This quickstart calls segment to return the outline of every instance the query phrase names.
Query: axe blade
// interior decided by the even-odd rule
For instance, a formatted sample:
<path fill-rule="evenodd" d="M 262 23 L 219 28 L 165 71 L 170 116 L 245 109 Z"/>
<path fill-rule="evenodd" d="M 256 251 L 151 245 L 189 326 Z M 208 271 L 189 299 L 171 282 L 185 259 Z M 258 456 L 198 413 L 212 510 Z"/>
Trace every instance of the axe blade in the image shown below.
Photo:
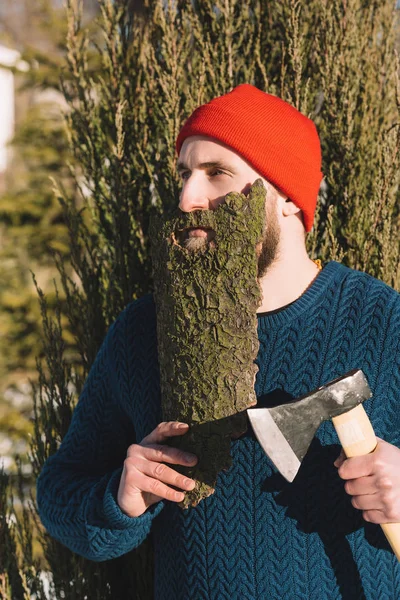
<path fill-rule="evenodd" d="M 361 370 L 354 370 L 331 382 L 292 402 L 271 408 L 255 408 L 247 410 L 249 419 L 257 439 L 265 452 L 283 476 L 291 483 L 294 479 L 300 467 L 302 461 L 320 424 L 324 421 L 349 411 L 372 395 L 367 380 Z"/>
<path fill-rule="evenodd" d="M 256 437 L 264 451 L 269 457 L 281 474 L 290 482 L 292 482 L 300 468 L 301 462 L 295 453 L 272 417 L 268 409 L 255 408 L 247 411 L 249 419 Z"/>

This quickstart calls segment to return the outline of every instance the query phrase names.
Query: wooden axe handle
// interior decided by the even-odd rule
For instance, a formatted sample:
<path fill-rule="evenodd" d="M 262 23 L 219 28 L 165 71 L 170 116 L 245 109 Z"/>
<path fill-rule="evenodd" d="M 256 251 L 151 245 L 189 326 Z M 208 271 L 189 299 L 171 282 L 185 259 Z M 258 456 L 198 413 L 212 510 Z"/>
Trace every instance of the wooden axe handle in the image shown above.
<path fill-rule="evenodd" d="M 355 408 L 332 419 L 336 431 L 345 453 L 348 458 L 367 454 L 375 450 L 377 443 L 376 437 L 370 421 L 362 405 L 360 404 Z M 400 523 L 390 523 L 380 525 L 390 545 L 398 560 L 400 561 Z"/>

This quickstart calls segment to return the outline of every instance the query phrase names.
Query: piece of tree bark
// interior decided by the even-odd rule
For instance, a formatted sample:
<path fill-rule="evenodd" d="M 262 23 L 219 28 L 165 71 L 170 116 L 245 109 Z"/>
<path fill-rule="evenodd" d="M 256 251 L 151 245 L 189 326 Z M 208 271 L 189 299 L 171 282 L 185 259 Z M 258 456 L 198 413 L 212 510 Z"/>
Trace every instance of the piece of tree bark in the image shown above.
<path fill-rule="evenodd" d="M 187 492 L 182 506 L 196 505 L 203 498 L 213 493 L 218 472 L 231 466 L 230 439 L 242 435 L 247 429 L 246 409 L 256 403 L 254 384 L 257 368 L 254 362 L 258 351 L 257 320 L 256 311 L 261 302 L 261 291 L 257 281 L 258 245 L 262 240 L 265 223 L 265 203 L 266 191 L 261 180 L 256 180 L 247 196 L 239 193 L 229 193 L 216 210 L 198 211 L 186 213 L 176 210 L 171 217 L 154 219 L 151 230 L 155 304 L 157 309 L 157 326 L 163 417 L 166 421 L 177 420 L 190 424 L 190 430 L 184 437 L 172 439 L 171 445 L 182 447 L 198 456 L 198 464 L 192 469 L 181 469 L 196 480 L 196 488 L 191 492 Z M 185 247 L 188 229 L 204 228 L 215 234 L 215 240 L 205 243 L 205 247 L 194 251 Z"/>

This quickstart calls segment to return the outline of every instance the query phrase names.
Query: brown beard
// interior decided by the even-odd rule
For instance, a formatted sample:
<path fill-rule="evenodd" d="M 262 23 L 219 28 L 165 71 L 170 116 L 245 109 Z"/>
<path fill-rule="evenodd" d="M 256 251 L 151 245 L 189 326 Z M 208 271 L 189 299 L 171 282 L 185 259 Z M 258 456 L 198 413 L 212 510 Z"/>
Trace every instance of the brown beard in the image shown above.
<path fill-rule="evenodd" d="M 267 210 L 267 222 L 263 237 L 261 250 L 258 262 L 258 279 L 264 276 L 277 257 L 280 238 L 278 220 L 276 214 L 276 201 L 272 200 L 270 205 Z M 184 239 L 183 244 L 186 249 L 191 252 L 205 252 L 210 246 L 214 246 L 214 232 L 210 232 L 207 237 L 188 237 Z"/>
<path fill-rule="evenodd" d="M 276 214 L 276 202 L 272 202 L 267 211 L 266 222 L 266 226 L 263 237 L 261 252 L 258 261 L 258 279 L 262 278 L 266 273 L 277 257 L 280 239 L 280 234 L 278 220 Z"/>

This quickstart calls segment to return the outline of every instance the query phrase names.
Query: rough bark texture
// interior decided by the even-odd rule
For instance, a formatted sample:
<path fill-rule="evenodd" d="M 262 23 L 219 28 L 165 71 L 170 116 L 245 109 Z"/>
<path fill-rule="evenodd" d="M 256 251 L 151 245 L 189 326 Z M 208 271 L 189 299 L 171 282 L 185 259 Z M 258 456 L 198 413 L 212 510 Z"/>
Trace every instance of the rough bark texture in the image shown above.
<path fill-rule="evenodd" d="M 182 438 L 174 438 L 170 444 L 182 447 L 198 456 L 198 464 L 193 469 L 183 469 L 198 482 L 193 491 L 187 493 L 182 506 L 196 505 L 201 499 L 213 493 L 218 472 L 231 466 L 230 439 L 245 433 L 247 426 L 246 409 L 255 404 L 254 382 L 257 368 L 254 362 L 258 349 L 256 310 L 261 302 L 261 293 L 257 280 L 257 245 L 262 239 L 265 221 L 265 200 L 266 192 L 261 180 L 257 180 L 247 196 L 237 193 L 227 194 L 225 201 L 215 211 L 175 212 L 171 217 L 154 219 L 152 226 L 152 252 L 162 397 L 163 419 L 184 421 L 190 425 L 189 433 Z M 203 250 L 195 251 L 186 249 L 183 242 L 188 229 L 198 227 L 215 231 L 215 240 Z"/>

